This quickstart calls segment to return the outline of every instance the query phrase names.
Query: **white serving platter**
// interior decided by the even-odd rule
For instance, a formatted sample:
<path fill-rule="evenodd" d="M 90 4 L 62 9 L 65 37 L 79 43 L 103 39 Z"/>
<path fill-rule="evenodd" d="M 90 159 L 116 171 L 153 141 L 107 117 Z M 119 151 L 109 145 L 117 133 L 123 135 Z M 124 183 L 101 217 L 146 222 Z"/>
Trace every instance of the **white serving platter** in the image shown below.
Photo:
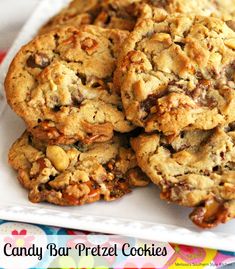
<path fill-rule="evenodd" d="M 122 199 L 111 203 L 101 202 L 80 207 L 59 207 L 47 204 L 33 204 L 28 201 L 27 196 L 27 192 L 21 187 L 16 179 L 16 175 L 7 164 L 7 154 L 10 146 L 21 134 L 25 129 L 24 124 L 10 109 L 6 104 L 2 95 L 4 95 L 3 82 L 10 62 L 20 47 L 31 39 L 36 33 L 39 27 L 50 17 L 65 5 L 67 4 L 68 0 L 43 0 L 24 27 L 18 37 L 8 54 L 0 69 L 0 219 L 57 226 L 78 229 L 131 236 L 146 239 L 219 249 L 230 251 L 235 251 L 235 220 L 212 230 L 201 230 L 195 227 L 187 217 L 191 210 L 173 205 L 169 205 L 160 200 L 158 190 L 153 185 L 147 188 L 134 190 L 133 192 Z"/>

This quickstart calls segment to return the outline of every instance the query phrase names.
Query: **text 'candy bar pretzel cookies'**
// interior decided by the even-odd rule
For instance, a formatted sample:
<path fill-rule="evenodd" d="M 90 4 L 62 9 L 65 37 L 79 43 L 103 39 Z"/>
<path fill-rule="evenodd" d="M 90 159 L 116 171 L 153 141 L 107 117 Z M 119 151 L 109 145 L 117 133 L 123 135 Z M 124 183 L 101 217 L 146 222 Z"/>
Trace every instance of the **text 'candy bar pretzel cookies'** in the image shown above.
<path fill-rule="evenodd" d="M 147 132 L 158 131 L 162 132 L 166 135 L 178 135 L 182 130 L 195 129 L 209 130 L 221 124 L 227 124 L 235 120 L 235 79 L 234 75 L 235 65 L 235 32 L 223 21 L 218 18 L 179 14 L 164 16 L 160 15 L 158 20 L 147 19 L 141 22 L 130 35 L 125 42 L 114 80 L 119 85 L 121 80 L 121 89 L 122 99 L 127 118 L 138 126 L 144 127 Z"/>
<path fill-rule="evenodd" d="M 23 187 L 28 189 L 30 202 L 42 202 L 46 201 L 55 204 L 64 206 L 67 205 L 80 205 L 97 201 L 103 199 L 107 201 L 111 201 L 121 197 L 131 191 L 131 187 L 148 185 L 148 179 L 137 166 L 135 155 L 126 142 L 126 139 L 116 136 L 109 142 L 95 144 L 87 146 L 81 144 L 65 145 L 48 145 L 32 137 L 29 133 L 25 132 L 14 144 L 11 148 L 9 154 L 9 163 L 18 173 L 18 178 Z"/>
<path fill-rule="evenodd" d="M 195 208 L 190 217 L 194 223 L 203 228 L 211 228 L 221 223 L 224 223 L 235 217 L 235 138 L 234 125 L 226 128 L 218 128 L 208 131 L 193 131 L 183 132 L 178 136 L 173 139 L 161 136 L 158 134 L 142 135 L 132 140 L 132 146 L 136 153 L 138 164 L 142 169 L 152 180 L 156 184 L 161 188 L 161 199 L 182 205 Z"/>
<path fill-rule="evenodd" d="M 113 131 L 125 133 L 134 129 L 125 118 L 122 108 L 121 98 L 113 89 L 112 75 L 116 67 L 116 59 L 121 45 L 128 33 L 124 31 L 105 29 L 93 26 L 87 26 L 79 30 L 75 28 L 67 27 L 37 37 L 21 49 L 11 64 L 5 83 L 6 95 L 9 103 L 15 112 L 25 120 L 28 130 L 37 138 L 53 143 L 69 144 L 79 140 L 87 143 L 107 141 L 113 137 Z"/>

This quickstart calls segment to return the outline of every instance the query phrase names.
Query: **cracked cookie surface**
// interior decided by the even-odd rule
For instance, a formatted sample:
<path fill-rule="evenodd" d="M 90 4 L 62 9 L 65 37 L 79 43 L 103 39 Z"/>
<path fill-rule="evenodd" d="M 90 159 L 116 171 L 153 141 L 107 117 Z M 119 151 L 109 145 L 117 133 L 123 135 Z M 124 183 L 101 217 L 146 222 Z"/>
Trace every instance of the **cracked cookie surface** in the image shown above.
<path fill-rule="evenodd" d="M 146 0 L 145 3 L 149 4 L 150 7 L 157 8 L 161 8 L 165 10 L 170 14 L 177 13 L 194 13 L 194 14 L 207 16 L 210 15 L 218 10 L 219 4 L 215 2 L 217 1 L 211 0 L 194 0 L 190 1 L 186 0 Z M 152 12 L 154 13 L 158 9 L 154 10 L 153 8 Z"/>
<path fill-rule="evenodd" d="M 149 5 L 147 10 L 145 11 L 145 15 L 150 18 L 154 18 L 157 14 L 159 12 L 159 8 L 162 8 L 170 14 L 179 13 L 185 13 L 205 16 L 209 16 L 211 15 L 222 18 L 225 20 L 233 19 L 235 15 L 235 0 L 192 0 L 191 1 L 185 0 L 146 0 L 141 2 Z"/>
<path fill-rule="evenodd" d="M 221 124 L 225 124 L 235 121 L 234 107 L 235 103 L 235 79 L 234 75 L 235 65 L 235 32 L 223 21 L 217 18 L 181 14 L 167 15 L 166 13 L 159 16 L 158 21 L 149 19 L 143 20 L 130 35 L 125 42 L 118 64 L 114 80 L 116 87 L 121 89 L 122 99 L 127 118 L 138 126 L 144 127 L 147 132 L 151 132 L 157 130 L 167 135 L 178 135 L 182 130 L 193 129 L 200 129 L 209 130 Z"/>
<path fill-rule="evenodd" d="M 131 31 L 134 27 L 137 19 L 137 15 L 135 9 L 135 4 L 136 4 L 142 1 L 138 0 L 103 0 L 105 1 L 97 0 L 75 0 L 70 3 L 70 5 L 64 9 L 55 16 L 45 25 L 40 29 L 40 33 L 44 33 L 49 31 L 59 26 L 64 25 L 70 25 L 78 27 L 85 24 L 93 24 L 105 28 L 114 29 L 118 29 Z"/>
<path fill-rule="evenodd" d="M 235 0 L 225 0 L 227 1 L 221 0 L 215 0 L 216 10 L 215 15 L 222 17 L 225 21 L 231 20 L 235 19 Z"/>
<path fill-rule="evenodd" d="M 235 217 L 235 138 L 234 125 L 227 128 L 218 128 L 207 131 L 190 131 L 182 132 L 178 137 L 166 137 L 156 134 L 142 135 L 132 140 L 131 143 L 137 157 L 137 162 L 142 169 L 161 190 L 161 198 L 167 201 L 190 207 L 195 208 L 190 217 L 195 224 L 203 228 L 211 228 L 221 223 L 224 223 Z"/>
<path fill-rule="evenodd" d="M 104 29 L 94 26 L 85 26 L 80 29 L 68 27 L 39 36 L 21 49 L 11 64 L 5 82 L 6 95 L 9 103 L 15 112 L 25 120 L 28 130 L 39 139 L 55 143 L 69 144 L 79 140 L 88 143 L 107 141 L 112 138 L 113 131 L 122 132 L 130 132 L 134 128 L 126 119 L 122 109 L 121 97 L 114 91 L 112 75 L 116 67 L 116 60 L 120 47 L 128 32 L 117 30 Z"/>
<path fill-rule="evenodd" d="M 100 7 L 101 0 L 73 0 L 70 4 L 49 20 L 46 24 L 42 26 L 38 33 L 42 34 L 48 32 L 57 28 L 64 25 L 80 27 L 80 26 L 85 25 L 92 24 L 94 17 L 98 14 Z"/>
<path fill-rule="evenodd" d="M 66 25 L 78 27 L 85 24 L 92 24 L 106 28 L 113 29 L 119 29 L 132 31 L 138 21 L 144 18 L 153 18 L 157 16 L 161 9 L 163 9 L 170 14 L 175 13 L 194 13 L 200 15 L 205 15 L 207 16 L 213 13 L 217 13 L 220 15 L 225 13 L 228 14 L 228 7 L 229 5 L 219 1 L 205 0 L 190 1 L 186 0 L 166 0 L 168 1 L 154 0 L 103 0 L 105 1 L 97 0 L 73 0 L 69 5 L 52 18 L 40 29 L 39 33 L 44 33 L 49 31 L 62 25 Z"/>
<path fill-rule="evenodd" d="M 33 138 L 27 131 L 14 143 L 9 152 L 9 163 L 18 173 L 18 179 L 22 186 L 29 191 L 29 200 L 35 203 L 46 201 L 55 204 L 64 206 L 69 205 L 82 205 L 86 203 L 91 203 L 103 199 L 107 201 L 111 201 L 119 198 L 131 191 L 131 187 L 144 186 L 148 185 L 149 181 L 137 166 L 135 155 L 128 145 L 126 140 L 121 137 L 115 136 L 112 141 L 90 145 L 75 144 L 69 145 L 49 145 Z"/>

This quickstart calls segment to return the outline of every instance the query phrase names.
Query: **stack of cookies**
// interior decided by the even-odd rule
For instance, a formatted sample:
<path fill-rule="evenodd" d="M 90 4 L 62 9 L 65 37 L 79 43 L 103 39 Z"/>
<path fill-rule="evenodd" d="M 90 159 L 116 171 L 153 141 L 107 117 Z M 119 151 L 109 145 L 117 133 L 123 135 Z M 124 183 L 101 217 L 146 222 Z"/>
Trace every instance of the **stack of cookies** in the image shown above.
<path fill-rule="evenodd" d="M 161 189 L 161 198 L 167 201 L 194 208 L 190 217 L 195 224 L 203 228 L 210 228 L 227 221 L 235 217 L 235 20 L 235 1 L 209 0 L 75 0 L 40 29 L 38 36 L 20 50 L 10 66 L 5 83 L 6 95 L 10 106 L 26 122 L 27 130 L 11 147 L 9 155 L 9 163 L 18 173 L 18 179 L 25 188 L 29 190 L 29 199 L 33 202 L 48 202 L 60 205 L 80 205 L 104 199 L 110 201 L 119 198 L 128 193 L 134 187 L 143 187 L 149 184 L 149 179 Z"/>

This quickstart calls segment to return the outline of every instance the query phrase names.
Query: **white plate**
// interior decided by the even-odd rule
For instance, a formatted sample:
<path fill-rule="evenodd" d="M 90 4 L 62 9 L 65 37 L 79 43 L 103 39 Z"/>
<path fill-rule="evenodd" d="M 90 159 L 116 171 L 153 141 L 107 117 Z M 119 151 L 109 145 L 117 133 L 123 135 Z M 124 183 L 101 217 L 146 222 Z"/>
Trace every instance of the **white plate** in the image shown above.
<path fill-rule="evenodd" d="M 7 154 L 10 146 L 21 134 L 25 128 L 23 123 L 10 109 L 3 101 L 0 101 L 0 194 L 0 219 L 34 223 L 108 233 L 119 234 L 160 241 L 171 242 L 197 246 L 221 249 L 229 251 L 235 251 L 235 221 L 232 221 L 215 229 L 208 231 L 200 230 L 193 225 L 188 218 L 190 210 L 173 205 L 169 205 L 159 199 L 159 193 L 156 187 L 151 187 L 136 190 L 122 199 L 111 203 L 100 202 L 93 204 L 80 207 L 59 207 L 47 204 L 33 204 L 28 201 L 27 196 L 27 192 L 23 190 L 16 179 L 16 175 L 10 168 L 7 163 Z M 25 44 L 36 32 L 40 25 L 67 3 L 67 0 L 43 0 L 21 32 L 0 69 L 0 93 L 3 92 L 3 82 L 9 63 L 21 45 Z"/>

